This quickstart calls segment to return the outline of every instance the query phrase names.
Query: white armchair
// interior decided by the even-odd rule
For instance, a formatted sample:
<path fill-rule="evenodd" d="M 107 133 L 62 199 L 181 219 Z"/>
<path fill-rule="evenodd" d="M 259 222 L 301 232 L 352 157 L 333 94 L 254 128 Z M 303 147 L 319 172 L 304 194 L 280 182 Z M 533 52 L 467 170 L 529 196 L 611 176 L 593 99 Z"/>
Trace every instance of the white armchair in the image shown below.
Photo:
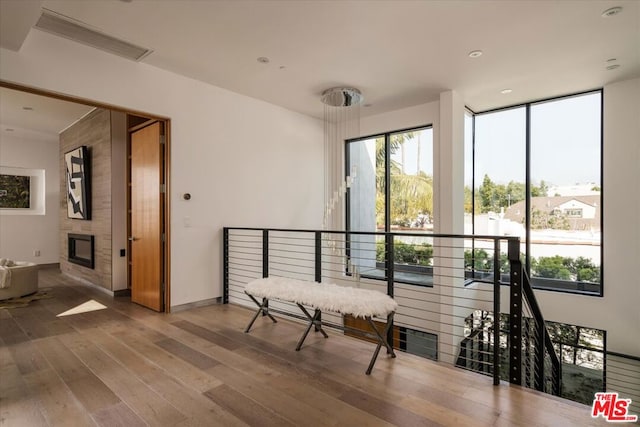
<path fill-rule="evenodd" d="M 38 292 L 38 265 L 34 263 L 24 262 L 15 262 L 15 265 L 7 267 L 10 271 L 10 276 L 5 288 L 0 288 L 0 300 L 24 296 Z"/>

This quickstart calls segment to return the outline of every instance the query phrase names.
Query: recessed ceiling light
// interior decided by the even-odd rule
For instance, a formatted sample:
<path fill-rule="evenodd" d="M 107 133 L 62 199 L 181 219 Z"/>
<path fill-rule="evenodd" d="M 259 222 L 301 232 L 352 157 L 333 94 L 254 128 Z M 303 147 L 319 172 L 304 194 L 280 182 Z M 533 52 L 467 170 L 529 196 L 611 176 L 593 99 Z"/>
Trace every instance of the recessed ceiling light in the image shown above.
<path fill-rule="evenodd" d="M 507 88 L 502 90 L 499 92 L 502 94 L 508 94 L 512 92 L 512 89 Z"/>
<path fill-rule="evenodd" d="M 617 6 L 619 7 L 613 7 L 608 9 L 603 12 L 601 16 L 604 18 L 606 18 L 614 16 L 620 13 L 623 9 L 624 8 Z"/>
<path fill-rule="evenodd" d="M 27 106 L 23 106 L 22 109 L 26 111 L 32 111 L 34 110 L 33 107 Z"/>
<path fill-rule="evenodd" d="M 476 50 L 472 51 L 467 55 L 471 58 L 477 58 L 479 57 L 484 53 L 480 50 Z"/>
<path fill-rule="evenodd" d="M 607 65 L 606 68 L 608 70 L 613 70 L 618 68 L 621 66 L 618 64 L 610 64 L 612 65 Z"/>
<path fill-rule="evenodd" d="M 366 107 L 367 108 L 372 106 L 374 104 L 368 103 L 364 104 L 363 103 L 363 107 Z"/>
<path fill-rule="evenodd" d="M 5 131 L 9 132 L 13 132 L 15 130 L 12 128 L 6 128 Z"/>
<path fill-rule="evenodd" d="M 286 66 L 282 65 L 278 67 L 280 68 L 279 69 L 283 70 L 284 68 L 285 70 Z"/>
<path fill-rule="evenodd" d="M 265 57 L 258 57 L 257 60 L 259 63 L 263 63 L 265 64 L 270 62 L 269 58 Z"/>

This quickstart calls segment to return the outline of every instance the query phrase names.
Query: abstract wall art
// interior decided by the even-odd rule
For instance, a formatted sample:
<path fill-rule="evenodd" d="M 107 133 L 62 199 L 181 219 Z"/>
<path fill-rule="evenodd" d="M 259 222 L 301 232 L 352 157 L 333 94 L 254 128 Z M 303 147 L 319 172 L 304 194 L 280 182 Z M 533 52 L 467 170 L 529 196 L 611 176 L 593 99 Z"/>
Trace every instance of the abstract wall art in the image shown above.
<path fill-rule="evenodd" d="M 90 212 L 90 202 L 91 198 L 90 187 L 90 166 L 88 150 L 86 146 L 81 146 L 65 154 L 67 194 L 67 212 L 69 218 L 87 220 L 91 219 Z"/>
<path fill-rule="evenodd" d="M 29 209 L 31 206 L 31 199 L 30 176 L 16 175 L 0 174 L 0 208 L 15 209 Z"/>

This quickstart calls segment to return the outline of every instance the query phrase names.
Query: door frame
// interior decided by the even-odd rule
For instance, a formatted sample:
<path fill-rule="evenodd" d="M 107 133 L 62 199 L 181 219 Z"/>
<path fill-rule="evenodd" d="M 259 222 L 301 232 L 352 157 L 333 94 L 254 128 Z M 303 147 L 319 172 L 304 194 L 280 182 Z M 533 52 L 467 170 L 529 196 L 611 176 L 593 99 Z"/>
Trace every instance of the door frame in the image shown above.
<path fill-rule="evenodd" d="M 162 177 L 163 182 L 160 184 L 165 186 L 162 199 L 162 211 L 160 216 L 162 223 L 162 233 L 165 237 L 162 243 L 163 248 L 162 253 L 163 260 L 161 262 L 161 279 L 165 289 L 161 289 L 162 297 L 161 303 L 162 307 L 161 312 L 170 313 L 169 270 L 169 263 L 170 259 L 168 250 L 170 243 L 169 226 L 170 222 L 167 220 L 169 204 L 169 169 L 170 161 L 169 138 L 169 120 L 163 120 L 154 118 L 150 118 L 142 122 L 132 126 L 127 126 L 127 165 L 126 169 L 127 193 L 127 201 L 126 205 L 127 213 L 127 236 L 132 236 L 132 219 L 131 196 L 132 187 L 131 178 L 132 169 L 131 160 L 132 160 L 131 153 L 132 146 L 131 141 L 132 134 L 139 130 L 156 123 L 160 123 L 163 131 L 161 146 Z M 128 287 L 131 291 L 132 283 L 131 267 L 132 263 L 132 241 L 127 240 L 127 273 Z M 127 122 L 128 124 L 130 114 L 127 114 Z M 136 116 L 139 118 L 148 118 L 145 116 Z"/>
<path fill-rule="evenodd" d="M 125 114 L 148 118 L 151 120 L 160 121 L 164 123 L 165 134 L 163 171 L 165 180 L 165 195 L 163 203 L 164 214 L 162 223 L 165 237 L 163 256 L 161 261 L 164 279 L 165 287 L 163 294 L 163 305 L 165 313 L 169 313 L 171 306 L 170 296 L 171 294 L 171 230 L 170 226 L 171 206 L 171 119 L 167 117 L 114 105 L 89 99 L 14 83 L 0 79 L 0 87 L 47 97 L 69 102 L 125 113 Z M 129 207 L 127 203 L 127 217 L 129 217 Z M 127 276 L 129 277 L 129 267 L 127 266 L 128 271 Z M 129 225 L 126 232 L 130 232 Z"/>

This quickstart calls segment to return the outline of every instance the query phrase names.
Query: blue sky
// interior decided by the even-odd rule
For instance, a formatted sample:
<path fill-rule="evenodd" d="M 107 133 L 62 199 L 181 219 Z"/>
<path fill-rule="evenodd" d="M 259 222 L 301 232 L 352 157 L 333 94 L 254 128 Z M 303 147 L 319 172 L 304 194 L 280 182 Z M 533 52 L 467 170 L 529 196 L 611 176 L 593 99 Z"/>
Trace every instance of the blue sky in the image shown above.
<path fill-rule="evenodd" d="M 600 182 L 600 105 L 601 93 L 595 93 L 535 104 L 531 108 L 531 176 L 534 184 L 538 184 L 541 180 L 554 185 L 570 185 L 578 183 Z M 510 180 L 524 182 L 525 160 L 526 111 L 524 107 L 510 109 L 476 116 L 476 187 L 486 172 L 494 182 L 507 184 Z M 469 165 L 467 161 L 465 184 L 470 185 L 471 181 Z M 472 133 L 468 122 L 466 135 Z"/>

